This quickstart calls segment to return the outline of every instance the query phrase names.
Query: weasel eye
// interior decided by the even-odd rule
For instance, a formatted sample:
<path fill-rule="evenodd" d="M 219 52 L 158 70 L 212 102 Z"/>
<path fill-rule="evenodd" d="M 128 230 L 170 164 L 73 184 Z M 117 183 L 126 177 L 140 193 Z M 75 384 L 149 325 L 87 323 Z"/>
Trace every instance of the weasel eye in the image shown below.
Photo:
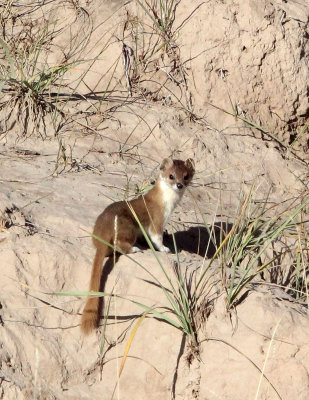
<path fill-rule="evenodd" d="M 170 174 L 169 178 L 172 180 L 176 179 L 175 178 L 174 175 Z"/>
<path fill-rule="evenodd" d="M 187 176 L 186 174 L 184 177 L 184 180 L 188 180 L 189 178 L 188 174 Z"/>

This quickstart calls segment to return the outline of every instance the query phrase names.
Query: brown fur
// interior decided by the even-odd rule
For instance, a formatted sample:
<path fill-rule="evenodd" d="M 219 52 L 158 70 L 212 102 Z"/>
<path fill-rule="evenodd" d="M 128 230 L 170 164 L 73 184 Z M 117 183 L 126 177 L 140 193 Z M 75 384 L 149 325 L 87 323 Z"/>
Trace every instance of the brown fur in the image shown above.
<path fill-rule="evenodd" d="M 131 206 L 136 214 L 138 219 L 156 246 L 161 251 L 169 251 L 163 245 L 162 240 L 163 230 L 166 220 L 173 208 L 181 198 L 185 188 L 190 182 L 194 174 L 194 165 L 193 160 L 189 159 L 185 161 L 178 160 L 164 159 L 160 167 L 161 173 L 154 187 L 148 193 L 128 202 L 124 201 L 112 203 L 100 214 L 96 221 L 93 234 L 109 243 L 114 244 L 115 236 L 115 218 L 117 215 L 117 241 L 116 246 L 125 253 L 130 253 L 137 239 L 141 234 L 138 223 L 130 209 Z M 96 249 L 96 253 L 93 265 L 89 291 L 100 291 L 100 285 L 104 258 L 110 256 L 113 250 L 102 242 L 94 238 L 93 242 Z M 99 297 L 89 297 L 85 306 L 82 317 L 81 328 L 84 334 L 88 334 L 98 326 L 99 322 Z M 170 200 L 175 202 L 172 205 L 168 204 Z M 183 186 L 179 190 L 178 187 Z"/>

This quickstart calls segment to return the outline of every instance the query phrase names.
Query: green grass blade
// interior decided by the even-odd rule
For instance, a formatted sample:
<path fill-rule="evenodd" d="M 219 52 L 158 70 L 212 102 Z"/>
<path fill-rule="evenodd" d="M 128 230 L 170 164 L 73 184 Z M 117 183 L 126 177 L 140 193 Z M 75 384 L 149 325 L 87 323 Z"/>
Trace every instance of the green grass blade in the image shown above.
<path fill-rule="evenodd" d="M 83 296 L 98 297 L 104 297 L 108 296 L 117 298 L 128 301 L 140 307 L 149 313 L 153 314 L 157 318 L 165 321 L 177 328 L 182 330 L 182 325 L 181 325 L 175 321 L 164 314 L 158 311 L 154 308 L 146 305 L 137 301 L 127 298 L 123 296 L 111 293 L 102 292 L 76 291 L 70 292 L 56 292 L 44 293 L 48 295 L 63 296 L 74 296 L 79 297 Z"/>

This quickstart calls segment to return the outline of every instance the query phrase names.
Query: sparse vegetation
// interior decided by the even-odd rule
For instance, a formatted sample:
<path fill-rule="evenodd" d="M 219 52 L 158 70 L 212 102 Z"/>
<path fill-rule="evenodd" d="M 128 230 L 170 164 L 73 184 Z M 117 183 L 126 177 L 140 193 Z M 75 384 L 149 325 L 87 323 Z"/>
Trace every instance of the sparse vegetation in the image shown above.
<path fill-rule="evenodd" d="M 53 49 L 53 41 L 57 35 L 55 24 L 43 18 L 36 21 L 25 23 L 22 30 L 20 26 L 24 21 L 22 17 L 22 12 L 17 12 L 15 2 L 9 2 L 6 8 L 6 13 L 2 20 L 3 38 L 0 38 L 0 43 L 4 51 L 5 58 L 0 70 L 0 88 L 3 95 L 0 105 L 0 109 L 6 113 L 4 120 L 5 125 L 4 133 L 13 128 L 16 122 L 18 122 L 24 136 L 28 134 L 36 133 L 44 137 L 46 130 L 45 120 L 48 115 L 50 121 L 55 112 L 61 114 L 61 110 L 57 107 L 56 96 L 51 92 L 62 86 L 63 78 L 67 71 L 74 66 L 74 63 L 66 62 L 52 66 L 48 65 L 46 57 Z M 14 21 L 18 20 L 19 24 Z"/>
<path fill-rule="evenodd" d="M 298 121 L 294 110 L 288 122 L 295 129 L 285 136 L 264 126 L 259 115 L 253 116 L 239 111 L 237 101 L 233 102 L 228 88 L 227 102 L 230 108 L 208 102 L 208 98 L 195 81 L 193 61 L 201 54 L 183 54 L 184 43 L 179 40 L 183 28 L 200 9 L 205 2 L 193 6 L 185 17 L 177 15 L 182 0 L 135 0 L 134 7 L 112 4 L 113 11 L 103 18 L 89 12 L 91 3 L 77 0 L 32 2 L 10 0 L 0 5 L 0 139 L 15 141 L 37 138 L 41 140 L 55 140 L 59 147 L 52 151 L 52 167 L 49 171 L 49 178 L 71 170 L 109 173 L 110 166 L 127 163 L 122 172 L 112 172 L 122 176 L 124 184 L 121 188 L 119 182 L 96 183 L 102 190 L 95 193 L 114 200 L 117 196 L 126 199 L 143 193 L 150 188 L 149 178 L 163 146 L 172 157 L 181 158 L 186 151 L 194 152 L 199 145 L 204 151 L 197 151 L 204 172 L 199 174 L 199 183 L 204 192 L 191 201 L 192 207 L 198 208 L 195 221 L 190 218 L 183 223 L 183 230 L 196 226 L 207 234 L 198 238 L 197 251 L 191 251 L 202 256 L 190 267 L 181 260 L 181 247 L 176 236 L 179 221 L 175 219 L 171 225 L 176 227 L 170 239 L 175 253 L 168 258 L 157 253 L 142 226 L 140 226 L 158 270 L 154 271 L 131 255 L 123 255 L 148 274 L 149 280 L 142 283 L 160 288 L 164 301 L 149 303 L 136 297 L 119 295 L 116 285 L 106 292 L 91 293 L 60 286 L 54 294 L 84 298 L 88 295 L 106 297 L 100 348 L 92 351 L 99 353 L 99 362 L 102 375 L 109 350 L 129 336 L 120 367 L 115 377 L 115 389 L 128 358 L 131 344 L 137 339 L 136 334 L 150 318 L 173 327 L 182 333 L 184 346 L 181 356 L 189 368 L 195 361 L 200 369 L 202 340 L 221 340 L 207 337 L 207 322 L 218 300 L 224 297 L 226 314 L 231 318 L 251 293 L 264 289 L 277 289 L 281 301 L 287 300 L 309 314 L 309 220 L 308 173 L 302 169 L 300 173 L 292 172 L 301 189 L 292 188 L 288 196 L 281 187 L 275 197 L 264 188 L 260 192 L 243 178 L 241 191 L 228 188 L 233 174 L 227 175 L 225 187 L 219 181 L 219 191 L 210 191 L 217 208 L 206 217 L 204 204 L 210 200 L 204 195 L 208 190 L 207 162 L 226 155 L 214 154 L 222 149 L 229 153 L 229 143 L 224 136 L 227 129 L 236 138 L 234 143 L 235 165 L 240 168 L 245 132 L 250 132 L 251 137 L 261 136 L 255 149 L 265 146 L 301 168 L 308 167 L 306 151 L 309 121 L 305 110 Z M 39 222 L 20 212 L 26 207 L 40 204 L 45 188 L 39 187 L 34 200 L 0 211 L 0 234 L 22 228 L 27 236 L 43 235 L 54 240 L 70 242 L 70 231 L 58 236 L 46 228 L 41 230 Z M 114 341 L 107 339 L 110 327 L 122 323 L 111 311 L 113 302 L 121 299 L 139 307 L 141 312 L 123 319 L 129 324 Z M 12 252 L 18 264 L 18 280 L 24 282 L 26 293 L 31 293 L 32 285 L 27 279 L 35 279 L 36 271 L 26 275 L 37 264 L 32 261 L 24 267 L 26 256 L 14 248 Z M 79 137 L 90 139 L 84 154 L 95 154 L 92 165 L 74 156 L 74 147 Z M 266 366 L 279 324 L 273 331 L 264 366 L 259 364 L 260 380 L 256 394 L 257 400 L 264 380 L 268 381 Z M 222 58 L 222 65 L 210 65 L 210 58 L 198 71 L 206 76 L 207 69 L 228 76 L 222 66 L 228 59 Z M 33 194 L 27 186 L 11 186 L 12 196 Z M 207 117 L 213 112 L 224 115 L 222 126 L 208 123 Z M 161 118 L 165 109 L 169 109 L 176 128 L 171 134 L 165 118 Z M 41 154 L 29 149 L 14 154 L 32 161 Z M 35 378 L 34 389 L 31 381 L 25 390 L 38 398 L 46 389 L 37 388 Z M 224 146 L 207 147 L 207 135 L 217 134 L 213 141 L 224 140 Z M 238 200 L 238 209 L 225 211 L 226 202 L 218 205 L 225 196 L 235 205 Z M 21 181 L 0 175 L 0 183 L 21 185 Z M 182 138 L 181 128 L 186 124 L 193 133 Z M 222 47 L 233 41 L 235 37 L 227 37 L 215 47 Z M 70 19 L 62 19 L 56 8 L 69 13 Z M 220 178 L 230 167 L 219 163 Z M 61 314 L 61 309 L 44 300 L 38 299 Z M 27 321 L 32 329 L 43 329 L 40 325 Z M 151 108 L 157 106 L 156 115 L 148 118 Z M 37 281 L 46 288 L 45 278 L 40 276 Z M 65 199 L 61 198 L 57 207 L 66 207 Z M 10 157 L 8 146 L 0 156 Z M 76 305 L 74 318 L 77 326 L 79 318 Z M 214 81 L 208 89 L 213 92 L 218 82 Z M 89 199 L 81 194 L 79 201 L 86 203 Z M 123 114 L 130 117 L 132 122 L 127 125 Z M 200 128 L 204 137 L 192 134 Z M 222 20 L 232 24 L 233 15 Z M 10 369 L 11 361 L 6 355 L 6 362 Z M 264 184 L 269 177 L 261 174 Z M 65 217 L 60 216 L 58 222 L 60 226 Z M 176 370 L 173 385 L 178 381 Z M 6 379 L 1 371 L 0 382 Z M 242 43 L 242 53 L 248 50 Z M 108 244 L 116 250 L 118 244 Z M 176 398 L 173 386 L 171 398 Z M 270 15 L 264 20 L 271 24 Z M 282 123 L 286 117 L 277 116 Z M 160 140 L 165 145 L 156 147 Z M 62 390 L 67 386 L 61 381 Z"/>
<path fill-rule="evenodd" d="M 292 207 L 279 211 L 279 205 L 267 206 L 267 198 L 260 202 L 256 202 L 253 197 L 254 193 L 252 189 L 246 197 L 241 196 L 237 213 L 230 232 L 226 233 L 225 243 L 218 255 L 220 262 L 222 274 L 222 280 L 227 292 L 227 309 L 234 307 L 240 301 L 242 296 L 252 288 L 254 287 L 254 283 L 261 282 L 258 278 L 262 276 L 265 269 L 271 272 L 275 267 L 279 258 L 283 258 L 286 252 L 290 252 L 293 247 L 293 260 L 298 259 L 298 269 L 293 265 L 285 267 L 289 270 L 287 273 L 290 278 L 289 282 L 286 282 L 286 289 L 293 291 L 293 280 L 298 281 L 298 277 L 302 272 L 305 276 L 309 272 L 303 263 L 299 266 L 299 245 L 297 252 L 292 241 L 284 247 L 283 243 L 285 238 L 295 236 L 301 227 L 297 224 L 297 220 L 303 213 L 307 209 L 309 201 L 308 197 L 302 200 L 300 205 Z M 302 288 L 302 295 L 308 294 L 309 287 L 305 285 Z M 282 244 L 277 251 L 275 249 L 280 241 Z M 295 292 L 296 298 L 301 293 Z"/>
<path fill-rule="evenodd" d="M 226 307 L 228 311 L 236 308 L 250 291 L 255 290 L 256 286 L 270 283 L 263 274 L 266 270 L 270 276 L 276 267 L 278 259 L 283 257 L 288 252 L 292 253 L 293 264 L 286 267 L 289 279 L 283 287 L 286 291 L 291 292 L 296 301 L 308 301 L 309 295 L 308 277 L 309 273 L 307 259 L 308 251 L 304 246 L 308 243 L 307 235 L 303 237 L 303 214 L 309 207 L 309 198 L 305 197 L 300 204 L 295 206 L 295 200 L 288 208 L 278 212 L 279 205 L 267 206 L 267 200 L 257 202 L 254 197 L 254 189 L 245 196 L 241 193 L 235 221 L 231 224 L 227 221 L 221 223 L 219 230 L 220 235 L 215 238 L 216 226 L 206 227 L 209 234 L 208 241 L 217 246 L 214 255 L 195 270 L 189 273 L 184 273 L 178 255 L 177 245 L 173 234 L 173 245 L 176 255 L 176 259 L 171 270 L 157 253 L 146 232 L 138 220 L 142 232 L 165 278 L 165 282 L 158 280 L 153 272 L 130 255 L 125 254 L 114 244 L 109 243 L 98 237 L 94 237 L 111 247 L 119 253 L 128 258 L 149 274 L 152 283 L 160 287 L 168 303 L 153 307 L 130 298 L 124 298 L 145 310 L 143 318 L 148 314 L 181 330 L 187 337 L 187 357 L 192 361 L 193 357 L 199 359 L 199 331 L 201 324 L 205 324 L 211 311 L 214 297 L 218 296 L 218 292 L 212 290 L 218 280 L 217 274 L 211 265 L 220 265 L 222 285 L 226 293 Z M 86 292 L 72 292 L 68 293 L 56 293 L 57 295 L 74 296 L 94 296 L 121 297 L 114 293 Z M 286 246 L 279 246 L 279 251 L 275 250 L 277 244 L 283 241 L 283 237 L 294 237 L 298 244 L 297 248 L 291 243 Z M 105 316 L 102 343 L 104 343 L 104 333 L 106 329 L 106 318 Z M 136 327 L 132 334 L 131 342 L 136 332 Z M 202 243 L 208 248 L 210 243 Z M 306 303 L 309 311 L 309 302 Z M 225 229 L 230 226 L 229 231 Z M 297 222 L 298 217 L 301 221 Z"/>

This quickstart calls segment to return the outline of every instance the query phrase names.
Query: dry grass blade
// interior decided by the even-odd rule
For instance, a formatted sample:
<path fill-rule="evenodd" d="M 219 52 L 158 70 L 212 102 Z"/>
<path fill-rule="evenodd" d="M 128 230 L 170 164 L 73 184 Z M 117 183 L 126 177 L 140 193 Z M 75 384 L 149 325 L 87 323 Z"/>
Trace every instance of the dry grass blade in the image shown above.
<path fill-rule="evenodd" d="M 278 328 L 280 324 L 281 320 L 279 320 L 274 329 L 269 345 L 266 356 L 261 373 L 261 374 L 257 390 L 255 398 L 255 400 L 258 400 L 259 394 L 263 379 L 265 377 L 265 373 L 266 365 L 270 355 L 270 351 Z"/>
<path fill-rule="evenodd" d="M 121 364 L 119 369 L 119 373 L 118 377 L 120 378 L 122 372 L 128 355 L 132 342 L 136 334 L 138 329 L 145 318 L 147 314 L 148 313 L 143 313 L 143 315 L 139 318 L 137 322 L 134 326 L 131 333 L 127 343 L 126 346 L 123 356 Z"/>

